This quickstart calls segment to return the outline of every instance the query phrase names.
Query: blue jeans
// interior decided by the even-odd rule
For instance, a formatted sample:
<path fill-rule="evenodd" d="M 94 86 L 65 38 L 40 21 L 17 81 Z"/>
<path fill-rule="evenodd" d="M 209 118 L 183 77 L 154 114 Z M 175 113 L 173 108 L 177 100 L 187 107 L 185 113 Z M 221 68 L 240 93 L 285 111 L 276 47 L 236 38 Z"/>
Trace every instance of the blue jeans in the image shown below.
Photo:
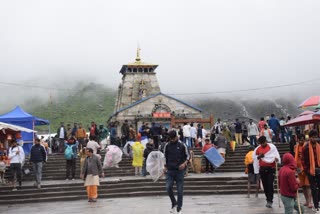
<path fill-rule="evenodd" d="M 283 196 L 281 194 L 281 199 L 284 205 L 285 210 L 285 214 L 293 214 L 293 210 L 295 209 L 299 214 L 299 210 L 297 200 L 295 198 Z M 304 212 L 304 206 L 300 205 L 301 209 L 301 213 L 303 214 Z"/>
<path fill-rule="evenodd" d="M 189 149 L 191 146 L 191 137 L 184 137 L 184 142 Z"/>
<path fill-rule="evenodd" d="M 35 180 L 37 184 L 41 184 L 42 176 L 42 169 L 43 163 L 41 162 L 34 162 L 32 163 L 33 167 L 33 171 L 35 176 Z"/>
<path fill-rule="evenodd" d="M 144 159 L 142 169 L 142 176 L 146 176 L 147 175 L 146 164 L 146 159 Z"/>
<path fill-rule="evenodd" d="M 183 198 L 184 180 L 184 170 L 178 171 L 180 170 L 168 170 L 166 177 L 166 189 L 171 201 L 173 207 L 177 205 L 177 211 L 180 211 L 182 207 L 183 203 Z M 176 199 L 173 192 L 173 188 L 174 182 L 176 182 L 177 190 L 177 195 L 178 197 L 176 201 Z"/>
<path fill-rule="evenodd" d="M 251 135 L 253 136 L 250 136 L 250 144 L 251 146 L 255 146 L 256 148 L 257 144 L 257 140 L 255 135 Z"/>
<path fill-rule="evenodd" d="M 291 141 L 292 137 L 292 131 L 287 131 L 286 134 L 286 139 L 288 143 Z"/>

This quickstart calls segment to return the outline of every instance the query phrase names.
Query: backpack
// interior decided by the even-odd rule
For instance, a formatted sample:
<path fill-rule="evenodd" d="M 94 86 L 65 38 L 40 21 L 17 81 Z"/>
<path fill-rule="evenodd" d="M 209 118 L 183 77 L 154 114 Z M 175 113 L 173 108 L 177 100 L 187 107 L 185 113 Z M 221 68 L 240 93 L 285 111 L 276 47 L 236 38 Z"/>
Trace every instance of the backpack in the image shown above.
<path fill-rule="evenodd" d="M 73 157 L 73 145 L 67 145 L 67 146 L 64 152 L 64 155 L 67 160 L 71 160 Z"/>

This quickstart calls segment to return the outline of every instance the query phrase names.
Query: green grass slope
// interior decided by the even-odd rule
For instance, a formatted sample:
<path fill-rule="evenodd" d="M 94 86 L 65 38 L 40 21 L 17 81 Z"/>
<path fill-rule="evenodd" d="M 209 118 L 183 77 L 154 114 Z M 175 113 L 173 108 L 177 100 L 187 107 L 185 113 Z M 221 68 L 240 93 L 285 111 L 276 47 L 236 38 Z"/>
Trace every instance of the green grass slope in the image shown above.
<path fill-rule="evenodd" d="M 35 100 L 29 100 L 25 105 L 33 115 L 50 120 L 51 124 L 51 131 L 54 132 L 60 126 L 60 122 L 64 121 L 66 126 L 69 122 L 72 126 L 74 122 L 81 122 L 85 128 L 88 128 L 91 121 L 95 121 L 98 124 L 106 124 L 106 122 L 113 112 L 116 92 L 113 90 L 105 87 L 101 85 L 91 83 L 87 85 L 78 85 L 77 89 L 73 89 L 67 92 L 61 92 L 57 98 L 53 99 L 45 104 L 34 105 Z M 37 130 L 47 130 L 47 127 L 37 127 Z"/>

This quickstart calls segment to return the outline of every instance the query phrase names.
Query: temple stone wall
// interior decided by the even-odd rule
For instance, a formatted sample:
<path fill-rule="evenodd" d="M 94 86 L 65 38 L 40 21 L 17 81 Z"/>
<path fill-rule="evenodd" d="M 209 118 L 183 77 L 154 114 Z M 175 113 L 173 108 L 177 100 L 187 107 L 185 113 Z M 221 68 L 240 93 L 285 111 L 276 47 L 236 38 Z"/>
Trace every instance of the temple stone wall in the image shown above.
<path fill-rule="evenodd" d="M 146 63 L 142 62 L 140 56 L 140 50 L 138 47 L 136 60 L 135 62 L 123 65 L 120 72 L 123 75 L 122 80 L 119 86 L 115 104 L 114 113 L 108 120 L 110 122 L 115 122 L 118 130 L 118 135 L 121 136 L 121 127 L 125 120 L 126 120 L 137 129 L 143 122 L 150 122 L 155 121 L 164 124 L 168 127 L 171 123 L 171 116 L 173 113 L 176 119 L 183 119 L 202 118 L 202 112 L 195 107 L 191 106 L 184 102 L 169 96 L 162 94 L 160 88 L 156 75 L 155 70 L 159 65 Z M 153 115 L 154 111 L 159 114 Z M 171 113 L 169 114 L 161 114 L 159 113 Z"/>
<path fill-rule="evenodd" d="M 140 100 L 142 98 L 139 96 L 140 86 L 141 82 L 143 81 L 145 89 L 145 97 L 155 94 L 156 94 L 160 92 L 160 88 L 155 73 L 128 73 L 123 76 L 121 86 L 120 84 L 118 96 L 116 101 L 115 112 L 136 102 Z"/>
<path fill-rule="evenodd" d="M 131 125 L 136 126 L 139 124 L 143 121 L 151 123 L 152 119 L 151 117 L 152 111 L 154 108 L 156 104 L 164 104 L 170 108 L 171 112 L 175 112 L 176 115 L 185 115 L 186 118 L 202 118 L 202 112 L 191 107 L 187 105 L 169 97 L 159 94 L 159 95 L 149 99 L 141 103 L 134 106 L 123 111 L 122 111 L 115 116 L 114 115 L 113 121 L 117 121 L 119 124 L 118 128 L 120 132 L 120 128 L 122 124 L 123 124 L 124 120 L 128 120 Z M 142 115 L 140 116 L 142 117 L 137 119 L 137 115 Z M 149 118 L 147 117 L 149 114 Z"/>

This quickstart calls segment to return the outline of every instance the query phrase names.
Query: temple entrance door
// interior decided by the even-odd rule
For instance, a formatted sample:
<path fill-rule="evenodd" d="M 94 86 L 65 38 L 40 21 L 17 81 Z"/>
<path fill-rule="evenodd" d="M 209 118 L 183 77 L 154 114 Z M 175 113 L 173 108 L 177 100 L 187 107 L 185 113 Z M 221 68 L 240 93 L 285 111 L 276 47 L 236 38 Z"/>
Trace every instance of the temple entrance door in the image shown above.
<path fill-rule="evenodd" d="M 163 122 L 155 122 L 156 127 L 157 126 L 161 126 L 160 125 L 164 128 L 170 129 L 171 125 L 170 121 L 167 121 Z"/>

